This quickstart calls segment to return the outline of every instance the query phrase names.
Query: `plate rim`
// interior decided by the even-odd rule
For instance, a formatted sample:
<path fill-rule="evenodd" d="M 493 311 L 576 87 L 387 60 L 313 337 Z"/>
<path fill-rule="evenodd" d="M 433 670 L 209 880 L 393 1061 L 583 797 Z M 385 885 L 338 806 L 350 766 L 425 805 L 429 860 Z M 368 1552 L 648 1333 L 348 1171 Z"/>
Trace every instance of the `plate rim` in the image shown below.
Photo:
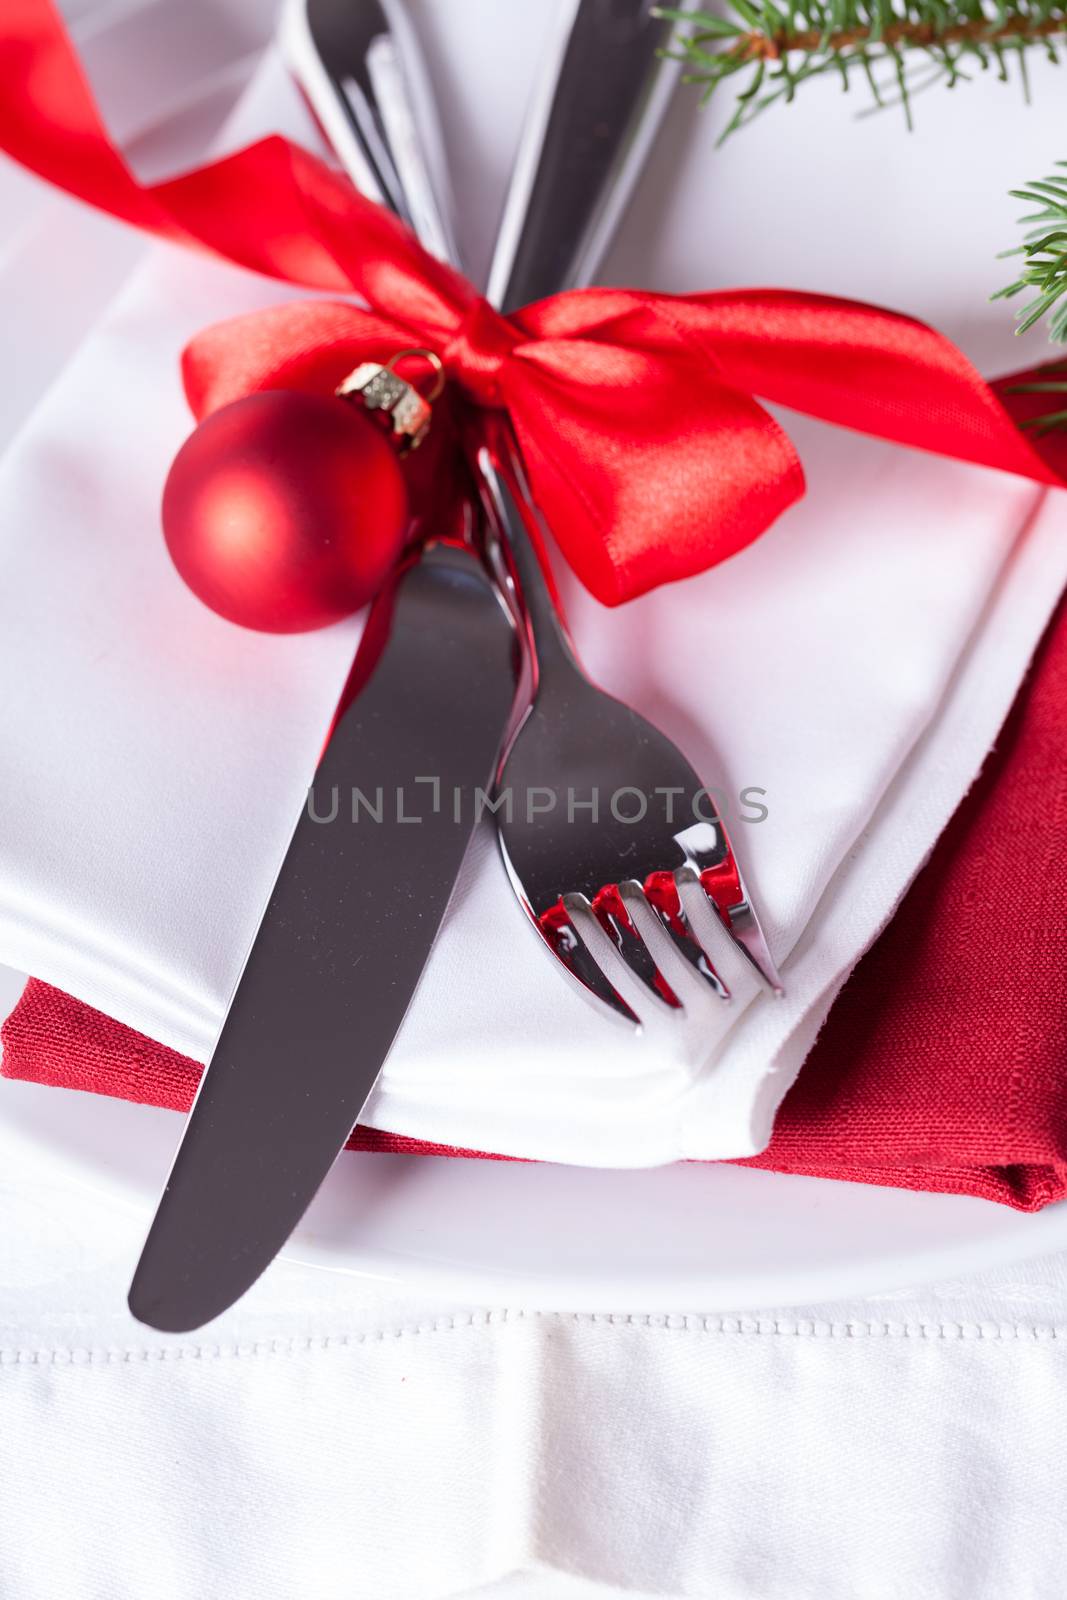
<path fill-rule="evenodd" d="M 908 1207 L 959 1213 L 961 1207 L 982 1207 L 997 1225 L 966 1239 L 938 1237 L 934 1228 L 929 1247 L 881 1250 L 869 1258 L 806 1262 L 789 1269 L 701 1270 L 672 1266 L 659 1273 L 607 1268 L 596 1274 L 554 1276 L 543 1270 L 505 1270 L 497 1263 L 468 1256 L 450 1260 L 420 1254 L 415 1240 L 410 1252 L 390 1248 L 341 1250 L 303 1222 L 279 1258 L 289 1263 L 381 1285 L 487 1305 L 518 1304 L 529 1310 L 583 1314 L 712 1315 L 791 1309 L 881 1295 L 994 1269 L 1067 1247 L 1067 1200 L 1028 1214 L 977 1197 L 940 1194 L 730 1166 L 731 1178 L 743 1174 L 742 1184 L 785 1189 L 839 1205 L 844 1190 L 899 1196 Z M 47 1162 L 59 1182 L 93 1194 L 148 1223 L 157 1196 L 133 1175 L 90 1155 L 72 1161 L 68 1150 L 48 1142 L 45 1119 L 33 1117 L 34 1105 L 57 1093 L 55 1086 L 4 1078 L 0 1080 L 0 1141 L 16 1141 L 23 1156 Z M 96 1117 L 157 1126 L 151 1137 L 160 1137 L 165 1117 L 178 1137 L 183 1113 L 94 1095 L 87 1091 L 65 1090 L 92 1102 Z M 472 1161 L 431 1155 L 345 1151 L 339 1162 L 357 1157 L 395 1171 L 400 1164 L 433 1163 L 432 1183 L 462 1183 Z M 561 1171 L 595 1184 L 601 1172 L 616 1181 L 622 1169 L 564 1168 L 552 1163 L 524 1163 L 523 1185 L 536 1184 Z M 515 1164 L 482 1159 L 480 1182 L 514 1170 Z M 30 1117 L 5 1114 L 20 1104 Z M 160 1163 L 160 1189 L 166 1174 L 166 1162 Z"/>

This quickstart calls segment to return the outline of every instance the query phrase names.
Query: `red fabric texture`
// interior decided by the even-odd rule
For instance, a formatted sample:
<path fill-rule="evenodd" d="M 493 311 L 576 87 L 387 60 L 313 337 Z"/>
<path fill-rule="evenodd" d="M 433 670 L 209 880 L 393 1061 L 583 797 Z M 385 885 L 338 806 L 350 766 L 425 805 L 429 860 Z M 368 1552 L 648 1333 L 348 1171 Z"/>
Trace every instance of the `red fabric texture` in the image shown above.
<path fill-rule="evenodd" d="M 612 605 L 720 562 L 758 537 L 803 491 L 803 470 L 789 439 L 755 396 L 903 444 L 1061 484 L 1067 467 L 1067 436 L 1054 433 L 1031 444 L 1015 423 L 1045 406 L 1048 397 L 1013 394 L 1010 381 L 989 386 L 948 339 L 906 315 L 827 296 L 761 288 L 672 297 L 629 288 L 561 293 L 503 318 L 460 275 L 425 252 L 409 231 L 318 158 L 276 136 L 162 183 L 141 185 L 110 138 L 52 0 L 7 0 L 0 32 L 0 149 L 70 193 L 155 235 L 205 250 L 281 280 L 359 296 L 370 310 L 343 303 L 291 304 L 210 328 L 193 340 L 184 360 L 187 393 L 197 416 L 254 390 L 290 386 L 330 391 L 347 368 L 413 344 L 437 351 L 451 380 L 450 399 L 482 429 L 501 408 L 511 416 L 536 499 L 578 576 L 601 601 Z"/>
<path fill-rule="evenodd" d="M 1067 967 L 1062 939 L 1067 920 L 1067 765 L 1063 755 L 1067 717 L 1067 602 L 1061 604 L 991 756 L 890 925 L 847 983 L 781 1111 L 769 1151 L 745 1164 L 815 1176 L 982 1196 L 1026 1211 L 1067 1196 Z M 32 980 L 3 1030 L 3 1075 L 186 1110 L 191 1102 L 202 1067 L 37 980 Z M 475 1154 L 360 1128 L 350 1142 L 353 1148 L 466 1156 Z"/>

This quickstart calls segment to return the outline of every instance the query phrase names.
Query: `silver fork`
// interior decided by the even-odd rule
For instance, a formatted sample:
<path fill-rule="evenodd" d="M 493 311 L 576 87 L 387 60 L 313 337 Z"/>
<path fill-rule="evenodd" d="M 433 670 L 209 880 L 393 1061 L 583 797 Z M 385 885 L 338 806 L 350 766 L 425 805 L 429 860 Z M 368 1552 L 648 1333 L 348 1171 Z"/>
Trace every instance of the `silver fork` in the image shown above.
<path fill-rule="evenodd" d="M 529 706 L 504 756 L 496 790 L 496 822 L 505 861 L 518 898 L 551 950 L 584 985 L 632 1022 L 639 1019 L 614 985 L 584 931 L 583 916 L 593 915 L 623 960 L 657 1000 L 676 1010 L 685 1010 L 671 979 L 671 960 L 683 959 L 721 1000 L 731 995 L 691 924 L 679 889 L 693 883 L 704 891 L 731 939 L 766 984 L 780 994 L 780 981 L 721 818 L 705 785 L 681 751 L 645 717 L 593 684 L 580 665 L 557 606 L 547 590 L 526 524 L 532 515 L 530 498 L 517 487 L 518 462 L 486 450 L 482 466 L 516 577 L 533 676 Z"/>
<path fill-rule="evenodd" d="M 697 773 L 676 746 L 642 716 L 592 684 L 580 665 L 534 546 L 544 538 L 513 439 L 503 427 L 482 455 L 483 472 L 516 579 L 531 668 L 529 708 L 502 762 L 496 819 L 505 860 L 519 899 L 551 949 L 577 977 L 615 1009 L 637 1021 L 584 935 L 583 914 L 594 916 L 626 964 L 659 1001 L 683 1009 L 670 977 L 672 961 L 683 958 L 720 998 L 730 993 L 689 922 L 679 888 L 693 882 L 703 889 L 735 944 L 767 984 L 780 992 L 780 980 L 720 816 Z M 490 271 L 488 297 L 506 313 L 559 288 L 591 280 L 654 137 L 671 77 L 656 60 L 670 33 L 645 0 L 579 0 L 565 45 L 548 51 L 548 66 L 535 91 Z"/>
<path fill-rule="evenodd" d="M 499 541 L 487 554 L 522 626 L 528 664 L 514 734 L 499 775 L 496 821 L 506 864 L 519 899 L 550 950 L 585 988 L 634 1024 L 640 1019 L 618 992 L 583 924 L 583 912 L 594 916 L 654 1001 L 682 1010 L 670 966 L 683 959 L 721 999 L 730 994 L 691 927 L 678 889 L 690 882 L 704 890 L 734 943 L 768 985 L 780 992 L 778 975 L 720 816 L 697 774 L 675 745 L 643 717 L 591 683 L 578 662 L 543 563 L 544 532 L 511 430 L 501 421 L 477 457 L 484 499 Z M 648 0 L 574 0 L 534 94 L 495 248 L 487 298 L 506 312 L 560 288 L 590 281 L 651 145 L 676 68 L 657 56 L 671 32 Z M 460 264 L 440 202 L 440 165 L 426 156 L 438 150 L 428 81 L 394 0 L 291 0 L 283 39 L 300 81 L 356 184 L 372 197 L 409 216 L 426 247 Z"/>

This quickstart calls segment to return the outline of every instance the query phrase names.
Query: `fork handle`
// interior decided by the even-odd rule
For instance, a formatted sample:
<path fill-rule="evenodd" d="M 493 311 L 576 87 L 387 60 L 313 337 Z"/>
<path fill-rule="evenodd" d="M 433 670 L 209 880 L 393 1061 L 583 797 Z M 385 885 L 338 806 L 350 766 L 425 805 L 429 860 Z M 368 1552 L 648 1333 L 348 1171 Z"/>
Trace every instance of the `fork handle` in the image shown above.
<path fill-rule="evenodd" d="M 528 488 L 521 454 L 509 421 L 502 415 L 490 426 L 487 441 L 478 448 L 475 459 L 497 544 L 489 553 L 490 563 L 508 598 L 515 619 L 526 638 L 534 693 L 544 671 L 565 663 L 580 671 L 576 653 L 565 623 L 560 598 L 546 553 L 547 535 L 543 517 Z"/>

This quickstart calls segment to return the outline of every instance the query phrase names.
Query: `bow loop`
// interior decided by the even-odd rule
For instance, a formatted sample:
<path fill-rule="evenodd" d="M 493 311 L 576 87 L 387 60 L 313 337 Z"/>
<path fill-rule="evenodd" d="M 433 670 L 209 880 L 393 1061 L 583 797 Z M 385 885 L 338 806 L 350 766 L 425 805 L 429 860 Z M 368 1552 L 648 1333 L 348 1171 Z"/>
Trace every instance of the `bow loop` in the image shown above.
<path fill-rule="evenodd" d="M 522 339 L 519 331 L 481 296 L 473 300 L 462 321 L 443 353 L 446 369 L 463 387 L 475 404 L 490 409 L 502 406 L 500 380 L 503 366 Z"/>

